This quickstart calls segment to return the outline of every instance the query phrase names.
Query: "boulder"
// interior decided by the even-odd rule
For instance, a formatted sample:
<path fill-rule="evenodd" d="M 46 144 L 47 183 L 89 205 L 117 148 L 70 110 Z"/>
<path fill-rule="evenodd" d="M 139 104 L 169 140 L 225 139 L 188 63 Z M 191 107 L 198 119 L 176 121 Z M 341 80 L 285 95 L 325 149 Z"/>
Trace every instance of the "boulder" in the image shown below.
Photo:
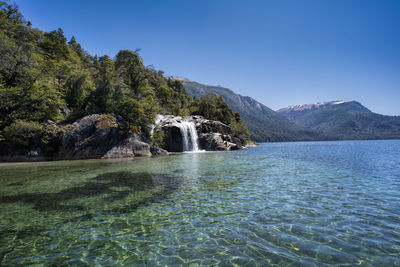
<path fill-rule="evenodd" d="M 243 148 L 242 146 L 232 142 L 225 140 L 227 139 L 231 139 L 231 137 L 227 138 L 226 139 L 227 135 L 223 135 L 219 133 L 208 133 L 204 134 L 201 134 L 199 138 L 200 146 L 205 150 L 214 151 L 218 151 L 235 150 Z"/>
<path fill-rule="evenodd" d="M 147 143 L 140 141 L 140 137 L 139 139 L 137 135 L 135 135 L 121 141 L 119 144 L 113 147 L 108 151 L 105 154 L 102 158 L 112 158 L 129 157 L 146 156 L 150 156 L 152 155 L 150 147 Z"/>
<path fill-rule="evenodd" d="M 85 117 L 65 128 L 72 128 L 62 137 L 62 145 L 58 154 L 58 159 L 77 159 L 100 158 L 115 158 L 124 157 L 147 156 L 151 156 L 150 147 L 141 137 L 139 134 L 131 130 L 121 129 L 117 123 L 123 119 L 120 116 L 100 114 L 95 114 Z"/>
<path fill-rule="evenodd" d="M 161 148 L 155 146 L 151 146 L 150 149 L 151 154 L 154 156 L 164 155 L 168 155 L 169 154 L 168 151 L 165 150 Z"/>

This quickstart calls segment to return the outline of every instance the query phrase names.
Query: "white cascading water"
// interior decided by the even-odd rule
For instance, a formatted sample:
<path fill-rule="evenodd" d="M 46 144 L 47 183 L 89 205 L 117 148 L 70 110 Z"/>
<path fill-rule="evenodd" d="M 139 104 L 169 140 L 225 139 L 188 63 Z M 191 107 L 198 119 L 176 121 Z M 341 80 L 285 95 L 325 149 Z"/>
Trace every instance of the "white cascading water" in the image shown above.
<path fill-rule="evenodd" d="M 183 151 L 199 151 L 197 141 L 198 137 L 194 122 L 185 121 L 181 121 L 181 122 L 176 124 L 176 125 L 180 130 L 182 135 L 183 147 Z"/>
<path fill-rule="evenodd" d="M 192 151 L 200 151 L 198 145 L 198 138 L 197 131 L 195 125 L 195 123 L 191 121 L 188 121 L 181 117 L 176 117 L 169 115 L 157 115 L 155 123 L 151 128 L 151 135 L 152 135 L 156 126 L 163 122 L 168 121 L 172 124 L 179 128 L 182 136 L 182 143 L 183 147 L 182 148 L 183 152 Z"/>

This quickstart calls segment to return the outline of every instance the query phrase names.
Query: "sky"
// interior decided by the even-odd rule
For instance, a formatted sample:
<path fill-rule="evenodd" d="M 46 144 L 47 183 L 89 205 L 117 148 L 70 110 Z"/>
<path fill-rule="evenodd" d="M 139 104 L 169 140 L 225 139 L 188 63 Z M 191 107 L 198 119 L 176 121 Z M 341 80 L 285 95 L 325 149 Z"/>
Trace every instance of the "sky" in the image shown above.
<path fill-rule="evenodd" d="M 400 0 L 284 0 L 264 1 L 204 0 L 200 1 L 172 0 L 123 1 L 85 0 L 15 0 L 21 12 L 37 28 L 46 31 L 62 28 L 67 38 L 74 36 L 84 49 L 91 54 L 115 56 L 120 49 L 139 50 L 145 64 L 164 71 L 165 75 L 182 76 L 202 83 L 227 87 L 240 94 L 252 97 L 274 110 L 292 105 L 337 100 L 357 100 L 374 112 L 389 115 L 400 115 Z"/>

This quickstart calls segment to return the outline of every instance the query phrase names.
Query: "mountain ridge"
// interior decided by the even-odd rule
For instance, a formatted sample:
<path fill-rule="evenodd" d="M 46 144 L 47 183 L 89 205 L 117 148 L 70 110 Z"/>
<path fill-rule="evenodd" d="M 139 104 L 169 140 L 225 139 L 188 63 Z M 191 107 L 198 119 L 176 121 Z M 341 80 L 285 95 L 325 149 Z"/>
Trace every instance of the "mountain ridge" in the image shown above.
<path fill-rule="evenodd" d="M 293 111 L 293 110 L 298 111 L 308 110 L 313 109 L 317 109 L 329 107 L 329 106 L 353 102 L 359 105 L 367 112 L 371 112 L 370 110 L 365 107 L 360 103 L 354 100 L 335 100 L 337 101 L 320 102 L 308 104 L 305 104 L 293 105 L 277 110 L 278 113 Z"/>
<path fill-rule="evenodd" d="M 296 141 L 346 140 L 383 139 L 400 139 L 400 116 L 390 116 L 378 114 L 373 112 L 356 100 L 337 100 L 307 104 L 293 105 L 274 111 L 250 96 L 244 96 L 236 93 L 232 90 L 221 86 L 207 85 L 194 81 L 184 77 L 172 77 L 180 80 L 184 85 L 187 94 L 197 98 L 210 93 L 215 93 L 221 96 L 227 104 L 231 107 L 233 111 L 240 113 L 244 122 L 248 128 L 251 134 L 251 138 L 259 142 Z"/>
<path fill-rule="evenodd" d="M 321 132 L 327 139 L 342 140 L 367 139 L 400 139 L 400 116 L 388 116 L 375 113 L 370 110 L 357 101 L 338 101 L 322 102 L 310 104 L 295 105 L 280 109 L 276 111 L 292 122 L 300 126 L 305 127 Z"/>
<path fill-rule="evenodd" d="M 182 77 L 172 76 L 171 79 L 178 79 L 183 83 L 187 94 L 193 97 L 198 98 L 211 93 L 214 93 L 222 97 L 227 104 L 231 107 L 233 111 L 240 113 L 244 123 L 245 123 L 251 133 L 251 137 L 254 141 L 263 142 L 292 141 L 303 141 L 320 140 L 321 136 L 315 131 L 296 125 L 288 120 L 283 116 L 274 111 L 250 96 L 243 96 L 234 92 L 233 90 L 221 86 L 207 85 Z"/>

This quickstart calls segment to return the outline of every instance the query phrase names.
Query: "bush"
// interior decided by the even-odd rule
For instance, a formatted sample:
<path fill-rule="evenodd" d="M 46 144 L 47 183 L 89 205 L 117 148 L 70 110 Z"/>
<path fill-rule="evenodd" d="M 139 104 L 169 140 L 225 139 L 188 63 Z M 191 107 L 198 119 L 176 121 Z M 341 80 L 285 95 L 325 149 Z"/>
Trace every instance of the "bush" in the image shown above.
<path fill-rule="evenodd" d="M 234 121 L 233 119 L 230 125 L 231 129 L 235 136 L 239 138 L 243 141 L 245 142 L 249 139 L 250 135 L 247 128 L 243 122 L 241 118 L 240 113 L 236 112 L 234 114 Z"/>
<path fill-rule="evenodd" d="M 159 147 L 165 149 L 164 142 L 164 140 L 165 134 L 163 130 L 156 130 L 151 137 L 151 145 L 154 146 Z"/>
<path fill-rule="evenodd" d="M 246 142 L 250 136 L 250 135 L 248 131 L 246 126 L 242 123 L 234 121 L 230 125 L 232 131 L 234 135 L 235 136 L 242 140 L 242 141 Z"/>
<path fill-rule="evenodd" d="M 63 128 L 59 127 L 55 124 L 48 124 L 43 128 L 43 132 L 40 136 L 40 144 L 39 144 L 44 155 L 48 156 L 52 156 L 57 152 L 59 148 L 62 144 L 62 138 L 65 133 L 65 131 Z M 37 143 L 34 144 L 37 145 Z"/>
<path fill-rule="evenodd" d="M 199 113 L 208 119 L 220 121 L 228 125 L 235 119 L 233 111 L 231 109 L 222 98 L 222 97 L 214 93 L 212 93 L 201 97 L 199 105 Z"/>
<path fill-rule="evenodd" d="M 36 122 L 30 122 L 18 120 L 10 125 L 4 128 L 3 134 L 6 141 L 11 144 L 22 147 L 28 147 L 36 142 L 42 134 L 43 130 L 43 126 Z"/>

